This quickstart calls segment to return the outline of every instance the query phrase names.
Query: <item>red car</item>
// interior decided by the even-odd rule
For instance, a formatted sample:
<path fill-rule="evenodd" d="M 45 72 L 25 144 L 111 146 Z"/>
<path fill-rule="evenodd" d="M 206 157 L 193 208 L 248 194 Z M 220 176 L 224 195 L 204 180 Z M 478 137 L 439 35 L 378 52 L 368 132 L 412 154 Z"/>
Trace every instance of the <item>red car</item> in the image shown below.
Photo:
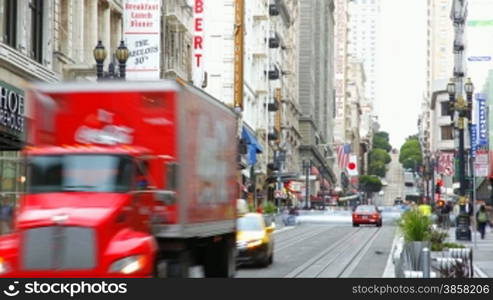
<path fill-rule="evenodd" d="M 356 208 L 352 214 L 352 219 L 353 227 L 357 227 L 361 224 L 374 224 L 378 227 L 382 227 L 382 217 L 380 212 L 376 206 L 372 205 L 361 205 Z"/>

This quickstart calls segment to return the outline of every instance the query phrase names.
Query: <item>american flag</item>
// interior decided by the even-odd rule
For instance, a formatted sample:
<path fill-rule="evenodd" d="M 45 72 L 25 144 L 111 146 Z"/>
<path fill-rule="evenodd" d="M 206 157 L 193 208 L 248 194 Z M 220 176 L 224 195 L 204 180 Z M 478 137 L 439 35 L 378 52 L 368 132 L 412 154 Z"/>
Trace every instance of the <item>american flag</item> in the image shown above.
<path fill-rule="evenodd" d="M 339 167 L 342 170 L 346 167 L 349 161 L 351 150 L 351 145 L 349 144 L 345 144 L 337 147 L 337 151 Z"/>

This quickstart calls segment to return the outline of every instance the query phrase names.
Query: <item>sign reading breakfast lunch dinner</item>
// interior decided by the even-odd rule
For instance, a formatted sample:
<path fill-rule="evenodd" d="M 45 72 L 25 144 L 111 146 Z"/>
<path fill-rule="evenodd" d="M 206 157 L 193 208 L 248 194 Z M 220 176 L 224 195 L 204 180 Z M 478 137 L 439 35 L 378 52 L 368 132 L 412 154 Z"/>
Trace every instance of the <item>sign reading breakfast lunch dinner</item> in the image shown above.
<path fill-rule="evenodd" d="M 127 80 L 155 80 L 160 78 L 160 55 L 161 13 L 160 0 L 124 0 L 124 38 L 130 54 L 127 63 Z"/>

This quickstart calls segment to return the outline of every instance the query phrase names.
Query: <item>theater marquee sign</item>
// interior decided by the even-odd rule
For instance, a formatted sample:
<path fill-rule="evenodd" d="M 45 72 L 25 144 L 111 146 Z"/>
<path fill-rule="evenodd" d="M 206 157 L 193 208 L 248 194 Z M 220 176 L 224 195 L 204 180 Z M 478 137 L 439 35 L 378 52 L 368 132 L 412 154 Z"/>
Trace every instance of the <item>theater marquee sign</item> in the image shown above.
<path fill-rule="evenodd" d="M 21 146 L 20 144 L 25 140 L 25 100 L 23 91 L 12 86 L 4 82 L 0 81 L 0 150 L 8 150 L 15 149 Z"/>

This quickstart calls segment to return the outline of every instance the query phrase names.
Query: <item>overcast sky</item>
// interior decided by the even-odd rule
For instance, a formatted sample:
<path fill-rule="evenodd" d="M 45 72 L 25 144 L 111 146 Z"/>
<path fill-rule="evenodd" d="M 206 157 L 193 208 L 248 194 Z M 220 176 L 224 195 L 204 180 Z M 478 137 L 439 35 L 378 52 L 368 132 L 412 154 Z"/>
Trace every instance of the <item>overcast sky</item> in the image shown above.
<path fill-rule="evenodd" d="M 376 111 L 380 121 L 381 130 L 389 132 L 391 146 L 398 148 L 405 142 L 405 138 L 418 132 L 417 124 L 418 116 L 426 85 L 426 45 L 427 39 L 426 0 L 380 0 L 381 6 L 379 41 L 377 60 L 377 76 Z"/>

